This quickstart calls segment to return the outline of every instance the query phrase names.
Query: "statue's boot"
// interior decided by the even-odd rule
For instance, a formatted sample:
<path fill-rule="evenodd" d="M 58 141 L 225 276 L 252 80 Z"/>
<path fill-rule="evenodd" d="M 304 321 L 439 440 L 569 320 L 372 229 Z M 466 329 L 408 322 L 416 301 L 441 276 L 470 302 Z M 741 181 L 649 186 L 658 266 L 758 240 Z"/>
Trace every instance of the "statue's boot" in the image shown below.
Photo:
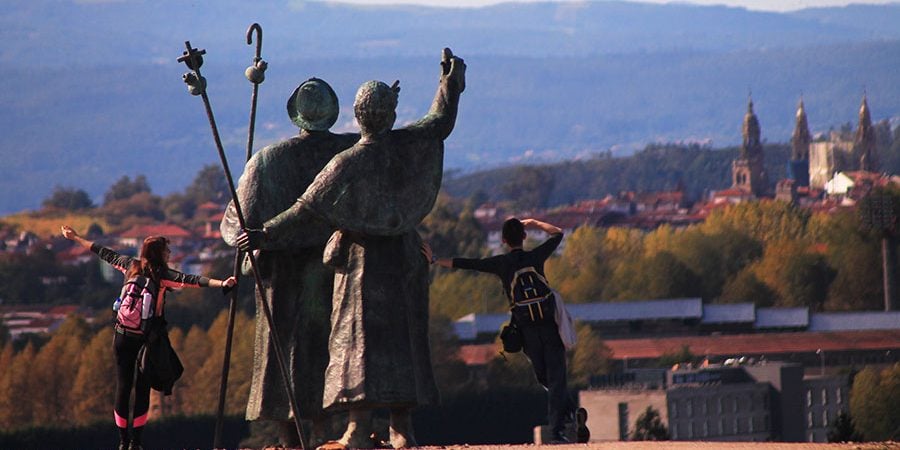
<path fill-rule="evenodd" d="M 316 448 L 323 444 L 327 441 L 327 431 L 326 423 L 328 422 L 327 418 L 316 418 L 312 420 L 312 428 L 310 433 L 308 445 L 312 448 Z"/>
<path fill-rule="evenodd" d="M 371 415 L 371 410 L 350 409 L 349 414 L 348 424 L 345 432 L 341 438 L 336 441 L 327 442 L 318 448 L 325 450 L 334 449 L 337 445 L 347 449 L 354 448 L 366 449 L 375 447 L 375 443 L 371 437 L 372 432 Z"/>
<path fill-rule="evenodd" d="M 417 446 L 414 435 L 410 412 L 408 408 L 392 409 L 390 412 L 390 420 L 389 435 L 390 443 L 393 448 L 404 448 Z"/>
<path fill-rule="evenodd" d="M 301 448 L 301 442 L 297 431 L 296 424 L 292 421 L 278 421 L 278 426 L 279 438 L 281 445 L 285 448 Z"/>

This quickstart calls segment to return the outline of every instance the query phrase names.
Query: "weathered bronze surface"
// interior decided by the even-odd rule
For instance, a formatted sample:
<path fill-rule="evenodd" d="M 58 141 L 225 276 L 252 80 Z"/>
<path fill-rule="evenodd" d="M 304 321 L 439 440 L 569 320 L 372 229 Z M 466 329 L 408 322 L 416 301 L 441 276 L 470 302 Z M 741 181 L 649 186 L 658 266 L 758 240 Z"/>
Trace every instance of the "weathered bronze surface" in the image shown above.
<path fill-rule="evenodd" d="M 324 386 L 324 372 L 328 360 L 327 345 L 330 328 L 331 299 L 333 271 L 322 264 L 323 248 L 333 229 L 329 224 L 314 219 L 304 222 L 298 222 L 284 233 L 281 239 L 268 241 L 258 256 L 258 267 L 266 294 L 257 293 L 257 303 L 264 297 L 268 299 L 287 361 L 292 386 L 303 418 L 318 418 L 322 413 L 322 394 Z M 245 214 L 248 228 L 260 228 L 264 222 L 291 206 L 332 157 L 358 140 L 358 134 L 332 134 L 325 130 L 301 130 L 299 135 L 264 148 L 250 159 L 239 181 L 238 195 Z M 246 416 L 248 420 L 289 420 L 290 409 L 273 351 L 268 326 L 258 309 L 257 316 L 253 375 Z M 294 116 L 304 113 L 291 108 L 298 100 L 321 99 L 335 104 L 320 105 L 333 113 L 329 126 L 337 116 L 337 100 L 330 87 L 322 80 L 312 79 L 302 83 L 289 101 L 289 116 Z M 229 206 L 221 226 L 223 238 L 232 246 L 241 230 L 233 208 Z"/>
<path fill-rule="evenodd" d="M 316 177 L 294 205 L 265 224 L 270 242 L 298 238 L 293 235 L 298 223 L 308 223 L 320 220 L 340 230 L 332 236 L 326 249 L 326 261 L 335 268 L 332 326 L 329 344 L 330 360 L 326 374 L 324 407 L 340 409 L 398 408 L 436 403 L 438 395 L 432 371 L 427 333 L 428 311 L 427 263 L 420 251 L 421 240 L 414 229 L 432 208 L 441 183 L 444 141 L 455 125 L 459 97 L 464 87 L 465 64 L 445 50 L 442 73 L 436 95 L 428 114 L 414 125 L 391 131 L 395 116 L 397 87 L 378 82 L 366 82 L 357 94 L 355 111 L 363 136 L 354 146 L 335 156 Z"/>

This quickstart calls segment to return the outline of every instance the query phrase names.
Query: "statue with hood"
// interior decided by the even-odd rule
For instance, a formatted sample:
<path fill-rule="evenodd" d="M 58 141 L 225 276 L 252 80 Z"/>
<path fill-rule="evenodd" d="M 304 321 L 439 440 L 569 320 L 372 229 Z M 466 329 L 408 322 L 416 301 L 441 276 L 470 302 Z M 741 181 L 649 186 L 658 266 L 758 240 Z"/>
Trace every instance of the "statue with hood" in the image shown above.
<path fill-rule="evenodd" d="M 312 218 L 284 230 L 279 239 L 267 242 L 258 250 L 258 268 L 284 353 L 301 418 L 313 421 L 312 442 L 323 441 L 326 415 L 323 409 L 324 372 L 327 365 L 333 279 L 333 270 L 322 263 L 324 247 L 334 228 L 325 222 Z M 339 108 L 336 95 L 327 82 L 312 77 L 298 86 L 287 102 L 287 110 L 292 122 L 301 129 L 298 135 L 263 148 L 249 160 L 239 181 L 237 193 L 248 226 L 258 227 L 292 205 L 306 190 L 322 169 L 339 152 L 353 145 L 359 138 L 359 134 L 333 134 L 327 130 L 337 121 Z M 282 445 L 296 447 L 300 442 L 296 432 L 274 349 L 270 340 L 270 329 L 259 306 L 257 312 L 252 380 L 246 413 L 246 420 L 266 420 L 279 422 Z M 234 206 L 230 204 L 220 227 L 224 241 L 235 247 L 240 230 Z M 263 293 L 256 292 L 256 302 L 262 301 Z"/>
<path fill-rule="evenodd" d="M 323 258 L 335 271 L 328 367 L 325 374 L 324 406 L 329 410 L 349 410 L 349 422 L 342 438 L 331 444 L 338 448 L 370 448 L 376 444 L 371 440 L 371 410 L 384 407 L 390 410 L 390 443 L 395 449 L 416 445 L 409 412 L 413 407 L 438 403 L 438 394 L 432 370 L 428 337 L 428 263 L 421 252 L 422 241 L 415 228 L 432 209 L 441 185 L 443 166 L 443 143 L 455 126 L 459 97 L 465 87 L 465 63 L 444 48 L 438 89 L 428 114 L 414 124 L 393 131 L 399 90 L 397 81 L 391 86 L 379 81 L 368 81 L 358 89 L 353 108 L 362 133 L 359 142 L 334 157 L 290 208 L 264 223 L 263 229 L 249 229 L 237 240 L 243 249 L 264 247 L 291 235 L 297 223 L 319 220 L 338 229 L 330 238 Z"/>

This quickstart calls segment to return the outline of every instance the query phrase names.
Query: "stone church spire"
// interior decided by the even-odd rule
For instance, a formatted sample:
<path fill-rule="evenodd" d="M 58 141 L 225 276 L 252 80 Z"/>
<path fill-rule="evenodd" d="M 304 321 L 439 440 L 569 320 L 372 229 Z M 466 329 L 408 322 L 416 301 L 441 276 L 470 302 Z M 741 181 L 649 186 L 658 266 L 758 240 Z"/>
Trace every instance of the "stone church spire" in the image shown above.
<path fill-rule="evenodd" d="M 808 160 L 809 156 L 809 149 L 811 138 L 808 126 L 808 122 L 802 97 L 801 96 L 796 113 L 795 127 L 791 139 L 791 144 L 792 150 L 791 157 L 791 161 Z"/>
<path fill-rule="evenodd" d="M 752 158 L 757 155 L 761 155 L 762 151 L 760 140 L 760 126 L 757 117 L 754 112 L 752 97 L 748 98 L 748 110 L 744 117 L 742 132 L 743 138 L 741 153 L 741 158 Z"/>
<path fill-rule="evenodd" d="M 809 130 L 807 117 L 803 100 L 801 95 L 795 117 L 795 125 L 791 139 L 791 156 L 788 165 L 788 174 L 787 178 L 794 180 L 794 187 L 805 187 L 809 186 L 810 175 L 809 171 L 809 157 L 811 142 L 811 136 Z"/>
<path fill-rule="evenodd" d="M 759 122 L 754 112 L 752 96 L 748 100 L 747 112 L 744 117 L 742 132 L 743 138 L 739 156 L 732 164 L 732 187 L 759 197 L 764 196 L 768 190 L 767 176 L 765 172 L 762 144 L 760 138 L 761 132 Z"/>
<path fill-rule="evenodd" d="M 872 125 L 870 112 L 868 107 L 866 94 L 864 94 L 859 112 L 859 122 L 854 142 L 855 154 L 859 156 L 859 169 L 865 171 L 877 171 L 876 154 L 876 140 L 875 131 Z"/>

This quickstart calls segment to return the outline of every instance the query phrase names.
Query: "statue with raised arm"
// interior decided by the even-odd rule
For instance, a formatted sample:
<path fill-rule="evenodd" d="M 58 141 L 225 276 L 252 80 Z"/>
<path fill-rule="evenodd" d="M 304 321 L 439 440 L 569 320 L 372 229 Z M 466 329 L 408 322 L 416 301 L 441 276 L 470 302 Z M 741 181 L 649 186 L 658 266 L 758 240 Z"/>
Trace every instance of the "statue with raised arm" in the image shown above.
<path fill-rule="evenodd" d="M 349 423 L 342 438 L 332 444 L 337 447 L 366 448 L 375 446 L 371 439 L 371 410 L 384 407 L 390 409 L 390 443 L 395 449 L 416 445 L 409 414 L 412 407 L 437 403 L 438 396 L 431 365 L 428 338 L 428 264 L 421 252 L 421 239 L 414 229 L 431 210 L 440 187 L 443 168 L 443 143 L 454 127 L 460 94 L 465 89 L 465 63 L 444 49 L 439 87 L 429 112 L 421 120 L 405 128 L 394 130 L 399 84 L 390 85 L 377 81 L 366 82 L 358 89 L 353 108 L 361 130 L 361 140 L 332 159 L 293 206 L 264 224 L 262 230 L 248 230 L 238 241 L 246 249 L 269 245 L 288 235 L 296 223 L 318 219 L 338 229 L 329 239 L 324 258 L 335 270 L 331 330 L 324 399 L 326 410 L 349 410 Z"/>
<path fill-rule="evenodd" d="M 324 247 L 334 228 L 328 224 L 314 218 L 296 224 L 282 234 L 279 240 L 265 243 L 261 248 L 257 260 L 264 288 L 287 360 L 292 386 L 302 418 L 313 421 L 312 442 L 324 440 L 323 432 L 325 415 L 322 405 L 324 374 L 328 358 L 333 270 L 322 263 Z M 338 100 L 332 88 L 323 80 L 312 78 L 302 83 L 289 98 L 287 108 L 291 120 L 301 129 L 298 135 L 263 148 L 250 159 L 239 182 L 237 192 L 248 226 L 258 227 L 292 205 L 306 190 L 320 170 L 339 152 L 353 145 L 359 138 L 359 134 L 334 134 L 328 131 L 338 117 Z M 299 443 L 272 343 L 268 324 L 258 308 L 257 313 L 252 381 L 246 413 L 247 420 L 267 420 L 279 422 L 282 445 L 295 448 Z M 240 228 L 233 205 L 229 205 L 221 226 L 223 238 L 230 245 L 235 245 Z M 262 301 L 262 293 L 257 292 L 257 302 Z"/>

